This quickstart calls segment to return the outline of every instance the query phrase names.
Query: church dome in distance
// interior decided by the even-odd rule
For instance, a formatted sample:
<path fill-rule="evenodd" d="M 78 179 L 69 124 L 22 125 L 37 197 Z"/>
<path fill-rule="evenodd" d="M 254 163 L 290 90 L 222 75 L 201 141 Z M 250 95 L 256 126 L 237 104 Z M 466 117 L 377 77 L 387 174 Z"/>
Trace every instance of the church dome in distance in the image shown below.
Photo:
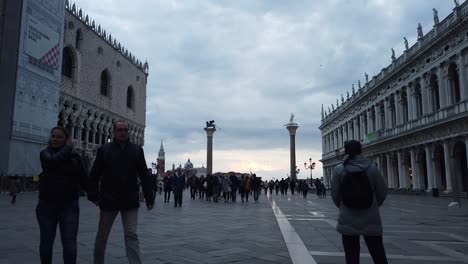
<path fill-rule="evenodd" d="M 187 169 L 193 169 L 193 165 L 190 160 L 189 158 L 188 161 L 184 164 L 184 168 Z"/>

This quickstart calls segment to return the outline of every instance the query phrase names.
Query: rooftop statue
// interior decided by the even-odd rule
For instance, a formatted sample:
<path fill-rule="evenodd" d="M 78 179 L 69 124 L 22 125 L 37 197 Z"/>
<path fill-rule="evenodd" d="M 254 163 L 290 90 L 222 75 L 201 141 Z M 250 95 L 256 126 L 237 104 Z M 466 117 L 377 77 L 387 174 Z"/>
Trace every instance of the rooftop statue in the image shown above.
<path fill-rule="evenodd" d="M 433 9 L 434 23 L 435 25 L 439 24 L 438 12 L 434 7 Z"/>
<path fill-rule="evenodd" d="M 361 89 L 362 87 L 361 88 L 361 83 L 359 79 L 358 82 L 358 88 Z"/>
<path fill-rule="evenodd" d="M 369 74 L 365 73 L 365 80 L 367 84 L 368 82 L 368 75 Z"/>
<path fill-rule="evenodd" d="M 354 96 L 355 92 L 354 83 L 353 85 L 352 83 L 352 93 Z"/>
<path fill-rule="evenodd" d="M 418 25 L 417 29 L 418 39 L 422 38 L 423 37 L 423 33 L 421 24 L 419 22 Z"/>
<path fill-rule="evenodd" d="M 396 60 L 395 51 L 393 48 L 391 48 L 392 54 L 391 58 L 393 62 L 394 61 Z"/>
<path fill-rule="evenodd" d="M 404 42 L 406 51 L 409 47 L 408 42 L 408 41 L 406 37 L 404 37 Z"/>
<path fill-rule="evenodd" d="M 349 99 L 349 91 L 347 91 L 347 99 Z"/>
<path fill-rule="evenodd" d="M 458 0 L 454 0 L 454 3 L 456 8 L 460 6 L 459 5 Z"/>

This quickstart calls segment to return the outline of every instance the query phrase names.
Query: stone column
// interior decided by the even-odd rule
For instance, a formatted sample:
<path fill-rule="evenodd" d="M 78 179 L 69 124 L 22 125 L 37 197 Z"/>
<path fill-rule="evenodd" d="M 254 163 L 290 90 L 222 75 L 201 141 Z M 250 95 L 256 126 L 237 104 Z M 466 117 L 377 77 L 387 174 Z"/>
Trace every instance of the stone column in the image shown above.
<path fill-rule="evenodd" d="M 386 154 L 387 164 L 387 177 L 388 187 L 391 188 L 395 188 L 393 178 L 393 170 L 392 165 L 391 154 Z"/>
<path fill-rule="evenodd" d="M 297 180 L 296 171 L 296 165 L 295 140 L 296 130 L 297 130 L 299 126 L 295 123 L 289 123 L 286 128 L 289 132 L 290 136 L 290 171 L 291 179 L 293 180 Z"/>
<path fill-rule="evenodd" d="M 213 135 L 216 130 L 215 127 L 208 127 L 204 128 L 207 134 L 207 174 L 212 174 L 213 172 L 212 173 L 213 167 L 212 169 L 213 153 Z"/>
<path fill-rule="evenodd" d="M 398 93 L 395 94 L 395 109 L 396 121 L 395 126 L 397 126 L 401 124 L 402 122 L 402 105 L 401 90 L 399 90 Z"/>
<path fill-rule="evenodd" d="M 416 93 L 416 89 L 415 85 L 411 85 L 410 88 L 410 99 L 408 100 L 409 112 L 409 120 L 412 120 L 417 119 L 417 102 Z"/>
<path fill-rule="evenodd" d="M 374 110 L 375 118 L 375 125 L 376 131 L 378 131 L 382 129 L 381 126 L 381 119 L 380 110 L 380 106 L 381 105 L 377 104 L 373 106 Z"/>
<path fill-rule="evenodd" d="M 402 155 L 401 150 L 397 151 L 397 162 L 398 170 L 399 184 L 398 188 L 405 188 L 404 183 L 405 183 L 404 174 L 404 169 Z"/>
<path fill-rule="evenodd" d="M 339 142 L 338 146 L 340 149 L 343 145 L 343 130 L 341 124 L 338 128 L 338 135 L 339 141 L 337 142 Z"/>
<path fill-rule="evenodd" d="M 452 169 L 453 165 L 451 161 L 450 149 L 450 142 L 448 141 L 444 141 L 443 143 L 444 155 L 445 171 L 447 187 L 446 190 L 447 192 L 451 192 L 452 190 Z"/>
<path fill-rule="evenodd" d="M 360 128 L 360 134 L 359 141 L 363 141 L 364 139 L 365 132 L 364 125 L 364 117 L 362 113 L 359 114 Z"/>
<path fill-rule="evenodd" d="M 368 134 L 372 132 L 373 132 L 373 128 L 372 111 L 372 107 L 368 109 L 367 110 L 367 130 Z"/>
<path fill-rule="evenodd" d="M 410 149 L 411 168 L 412 173 L 413 189 L 420 189 L 419 178 L 419 174 L 417 166 L 416 154 L 415 149 Z"/>
<path fill-rule="evenodd" d="M 432 108 L 430 108 L 430 102 L 431 100 L 429 91 L 429 82 L 430 78 L 428 75 L 428 73 L 425 73 L 423 77 L 421 78 L 420 82 L 422 101 L 422 105 L 423 115 L 425 115 L 431 112 Z"/>
<path fill-rule="evenodd" d="M 353 139 L 359 141 L 359 132 L 358 119 L 359 117 L 358 116 L 353 118 L 353 123 L 354 123 L 353 125 L 354 135 Z"/>
<path fill-rule="evenodd" d="M 439 93 L 440 107 L 443 108 L 446 106 L 450 105 L 453 101 L 453 95 L 446 85 L 447 79 L 447 75 L 445 74 L 446 70 L 449 67 L 446 65 L 439 65 L 437 72 L 437 76 L 439 89 Z"/>
<path fill-rule="evenodd" d="M 375 161 L 378 169 L 381 170 L 381 164 L 380 157 L 378 154 L 375 158 Z"/>
<path fill-rule="evenodd" d="M 432 156 L 432 149 L 431 145 L 427 144 L 426 146 L 425 144 L 426 160 L 428 183 L 428 190 L 432 190 L 432 188 L 435 188 L 434 173 L 434 166 Z"/>
<path fill-rule="evenodd" d="M 459 76 L 460 96 L 461 100 L 468 99 L 468 87 L 466 87 L 466 75 L 465 56 L 463 52 L 464 51 L 462 51 L 457 54 L 458 64 L 458 68 L 459 68 L 458 72 Z"/>
<path fill-rule="evenodd" d="M 390 112 L 390 98 L 388 97 L 387 96 L 384 100 L 384 109 L 385 115 L 386 129 L 391 129 L 392 127 L 392 123 L 391 119 L 392 119 Z"/>

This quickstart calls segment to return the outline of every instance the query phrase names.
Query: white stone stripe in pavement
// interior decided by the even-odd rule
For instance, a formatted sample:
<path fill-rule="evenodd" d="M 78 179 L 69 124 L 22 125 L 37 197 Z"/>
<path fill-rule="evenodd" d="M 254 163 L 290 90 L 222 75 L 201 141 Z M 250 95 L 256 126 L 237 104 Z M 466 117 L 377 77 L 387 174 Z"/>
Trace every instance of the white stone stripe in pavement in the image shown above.
<path fill-rule="evenodd" d="M 416 260 L 425 261 L 442 261 L 447 262 L 451 261 L 455 262 L 459 262 L 461 260 L 452 257 L 446 256 L 413 256 L 394 254 L 387 254 L 387 258 L 390 259 Z M 341 257 L 345 257 L 344 252 L 335 252 L 315 251 L 310 251 L 310 254 L 317 256 L 324 256 Z M 371 258 L 370 254 L 368 253 L 361 253 L 360 256 L 362 257 Z"/>
<path fill-rule="evenodd" d="M 291 260 L 293 264 L 317 264 L 317 263 L 308 250 L 301 239 L 280 209 L 273 199 L 272 204 L 272 208 L 278 223 L 280 229 L 288 249 Z"/>

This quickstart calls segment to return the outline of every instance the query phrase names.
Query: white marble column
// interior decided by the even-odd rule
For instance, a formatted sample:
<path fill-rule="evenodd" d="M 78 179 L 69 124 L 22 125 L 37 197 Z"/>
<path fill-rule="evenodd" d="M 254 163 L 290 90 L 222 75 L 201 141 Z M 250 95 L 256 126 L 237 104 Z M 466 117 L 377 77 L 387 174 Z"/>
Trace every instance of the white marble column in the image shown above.
<path fill-rule="evenodd" d="M 428 143 L 426 146 L 425 144 L 426 160 L 427 171 L 428 183 L 428 190 L 432 190 L 432 188 L 435 188 L 434 171 L 434 165 L 432 157 L 432 148 Z"/>
<path fill-rule="evenodd" d="M 387 164 L 387 177 L 388 187 L 391 188 L 395 188 L 393 178 L 393 170 L 392 165 L 391 154 L 386 154 Z"/>
<path fill-rule="evenodd" d="M 460 89 L 460 94 L 461 100 L 468 99 L 468 87 L 466 87 L 467 83 L 466 76 L 465 54 L 462 51 L 457 54 L 458 55 L 457 60 L 458 58 L 458 69 Z"/>
<path fill-rule="evenodd" d="M 348 135 L 348 139 L 346 140 L 352 140 L 353 138 L 352 124 L 352 120 L 351 123 L 349 120 L 347 123 Z"/>
<path fill-rule="evenodd" d="M 451 192 L 452 190 L 452 169 L 453 165 L 451 160 L 450 149 L 450 145 L 449 141 L 444 141 L 443 143 L 444 153 L 445 173 L 446 177 L 446 181 L 447 185 L 446 190 L 447 192 Z"/>
<path fill-rule="evenodd" d="M 416 155 L 415 149 L 410 149 L 411 168 L 412 173 L 413 189 L 420 189 L 419 173 L 417 164 Z"/>
<path fill-rule="evenodd" d="M 358 117 L 359 119 L 359 141 L 362 141 L 364 137 L 364 119 L 362 113 L 359 113 Z"/>
<path fill-rule="evenodd" d="M 405 188 L 404 183 L 405 183 L 404 174 L 403 161 L 402 157 L 402 153 L 399 149 L 399 151 L 397 151 L 397 155 L 398 171 L 399 184 L 398 188 Z"/>

